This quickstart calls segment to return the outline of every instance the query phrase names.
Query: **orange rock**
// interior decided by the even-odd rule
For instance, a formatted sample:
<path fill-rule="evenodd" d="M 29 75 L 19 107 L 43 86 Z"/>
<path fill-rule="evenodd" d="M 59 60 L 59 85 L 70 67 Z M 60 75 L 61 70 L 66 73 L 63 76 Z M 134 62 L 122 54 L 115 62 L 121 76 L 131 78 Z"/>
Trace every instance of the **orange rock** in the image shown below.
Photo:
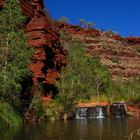
<path fill-rule="evenodd" d="M 21 6 L 23 12 L 28 18 L 28 22 L 25 28 L 25 31 L 28 36 L 29 40 L 29 45 L 34 48 L 34 52 L 32 56 L 32 62 L 29 66 L 29 70 L 31 71 L 34 85 L 38 90 L 39 88 L 41 93 L 42 89 L 40 89 L 40 84 L 44 83 L 43 84 L 42 86 L 44 86 L 54 85 L 59 76 L 60 69 L 65 65 L 66 65 L 66 52 L 64 48 L 60 45 L 60 41 L 58 33 L 55 31 L 57 31 L 56 27 L 52 24 L 51 23 L 49 17 L 45 16 L 44 12 L 43 11 L 44 6 L 42 0 L 37 1 L 35 0 L 20 0 Z M 42 91 L 44 92 L 40 95 L 45 95 L 47 94 L 45 93 L 49 91 Z M 46 98 L 47 100 L 49 96 L 47 96 Z M 45 97 L 43 98 L 45 101 Z M 46 89 L 45 87 L 43 88 Z"/>
<path fill-rule="evenodd" d="M 51 101 L 52 99 L 53 98 L 49 95 L 47 96 L 43 96 L 42 99 L 43 102 Z"/>
<path fill-rule="evenodd" d="M 95 102 L 91 102 L 89 103 L 80 103 L 79 102 L 78 107 L 94 107 L 99 105 L 100 106 L 106 106 L 110 105 L 106 102 L 99 102 L 99 104 Z"/>

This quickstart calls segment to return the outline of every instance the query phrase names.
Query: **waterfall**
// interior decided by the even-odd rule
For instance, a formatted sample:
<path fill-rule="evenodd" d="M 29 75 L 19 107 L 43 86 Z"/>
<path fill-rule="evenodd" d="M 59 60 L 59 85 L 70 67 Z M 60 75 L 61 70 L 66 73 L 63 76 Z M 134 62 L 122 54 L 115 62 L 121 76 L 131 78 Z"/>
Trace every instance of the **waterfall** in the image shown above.
<path fill-rule="evenodd" d="M 109 112 L 108 112 L 107 106 L 102 107 L 102 106 L 86 107 L 80 107 L 76 108 L 75 114 L 75 118 L 78 119 L 87 119 L 100 118 L 104 118 L 108 116 L 109 114 L 112 117 L 121 118 L 119 117 L 124 117 L 126 116 L 126 112 L 124 104 L 119 103 L 116 103 L 112 104 L 109 108 Z"/>
<path fill-rule="evenodd" d="M 110 108 L 111 116 L 114 117 L 118 118 L 123 117 L 127 116 L 126 115 L 126 112 L 124 104 L 119 103 L 115 103 L 111 105 Z"/>
<path fill-rule="evenodd" d="M 82 119 L 87 118 L 87 112 L 88 108 L 77 108 L 76 111 L 76 119 Z"/>
<path fill-rule="evenodd" d="M 97 118 L 104 118 L 105 117 L 103 113 L 102 107 L 98 107 L 96 108 L 98 113 Z"/>
<path fill-rule="evenodd" d="M 91 118 L 89 119 L 96 118 L 104 118 L 105 116 L 104 111 L 103 113 L 103 108 L 101 107 L 87 107 L 83 108 L 78 108 L 76 109 L 76 113 L 75 118 L 78 119 L 84 119 Z"/>

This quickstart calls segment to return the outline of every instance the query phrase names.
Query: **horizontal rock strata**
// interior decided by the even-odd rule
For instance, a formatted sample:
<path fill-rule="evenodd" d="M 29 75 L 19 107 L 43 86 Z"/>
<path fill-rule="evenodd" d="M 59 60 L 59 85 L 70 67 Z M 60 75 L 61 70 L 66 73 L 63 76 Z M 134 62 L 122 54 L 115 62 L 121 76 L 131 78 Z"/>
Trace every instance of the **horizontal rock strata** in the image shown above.
<path fill-rule="evenodd" d="M 55 86 L 55 82 L 59 79 L 59 73 L 62 67 L 66 65 L 66 50 L 62 47 L 60 43 L 60 39 L 58 34 L 55 30 L 54 31 L 55 27 L 52 23 L 51 25 L 50 19 L 45 15 L 43 10 L 44 8 L 42 0 L 37 1 L 35 0 L 20 0 L 23 13 L 28 17 L 28 22 L 25 28 L 25 31 L 29 38 L 29 43 L 30 47 L 32 47 L 34 51 L 32 58 L 32 62 L 29 66 L 29 68 L 32 74 L 33 83 L 34 87 L 38 89 L 42 96 L 49 96 L 50 98 L 49 94 L 52 93 L 56 92 Z"/>

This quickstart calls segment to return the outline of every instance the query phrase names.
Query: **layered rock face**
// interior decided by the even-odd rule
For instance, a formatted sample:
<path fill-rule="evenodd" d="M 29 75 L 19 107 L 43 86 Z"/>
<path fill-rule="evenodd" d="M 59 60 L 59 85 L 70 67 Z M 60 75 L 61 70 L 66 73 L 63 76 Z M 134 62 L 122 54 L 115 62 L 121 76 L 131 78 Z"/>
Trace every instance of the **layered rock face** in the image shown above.
<path fill-rule="evenodd" d="M 60 24 L 59 27 L 62 31 L 65 31 L 69 33 L 72 41 L 79 41 L 84 42 L 88 53 L 93 56 L 97 56 L 101 58 L 101 62 L 108 67 L 112 75 L 112 78 L 115 80 L 119 77 L 121 76 L 124 80 L 127 80 L 137 76 L 140 76 L 140 51 L 138 51 L 137 51 L 139 47 L 139 50 L 140 50 L 140 38 L 129 37 L 127 38 L 122 38 L 121 36 L 112 34 L 109 32 L 102 32 L 95 29 L 84 29 L 78 26 L 73 26 L 65 24 Z M 136 48 L 137 46 L 137 50 Z"/>
<path fill-rule="evenodd" d="M 57 91 L 57 90 L 55 86 L 55 82 L 59 79 L 59 73 L 62 67 L 66 65 L 66 51 L 60 44 L 59 36 L 55 30 L 55 26 L 51 23 L 51 19 L 48 18 L 44 13 L 43 8 L 44 8 L 42 0 L 20 0 L 23 13 L 28 17 L 28 22 L 25 28 L 25 31 L 29 38 L 29 43 L 30 47 L 32 47 L 34 51 L 33 50 L 32 62 L 29 66 L 29 68 L 32 74 L 34 89 L 37 89 L 42 95 L 43 96 L 48 96 L 54 92 L 53 96 Z"/>
<path fill-rule="evenodd" d="M 80 41 L 84 42 L 87 49 L 88 53 L 94 56 L 99 56 L 103 64 L 107 66 L 112 74 L 113 79 L 115 79 L 119 76 L 121 76 L 125 79 L 129 79 L 136 76 L 140 75 L 140 53 L 135 49 L 134 45 L 140 46 L 140 38 L 128 37 L 130 38 L 123 38 L 118 35 L 110 35 L 95 29 L 84 29 L 79 26 L 74 26 L 58 22 L 56 28 L 56 25 L 52 24 L 52 20 L 45 14 L 44 10 L 43 1 L 41 0 L 20 0 L 21 6 L 23 12 L 28 18 L 27 23 L 25 27 L 25 31 L 29 38 L 29 44 L 33 49 L 32 63 L 28 66 L 32 74 L 33 87 L 39 91 L 43 96 L 48 96 L 53 93 L 57 93 L 57 88 L 55 87 L 55 83 L 59 78 L 59 73 L 62 67 L 66 65 L 66 59 L 67 51 L 61 46 L 58 31 L 65 29 L 69 33 L 71 37 L 71 41 Z M 0 9 L 4 4 L 4 0 L 0 0 Z"/>
<path fill-rule="evenodd" d="M 140 37 L 128 37 L 125 39 L 128 44 L 135 45 L 140 45 Z"/>

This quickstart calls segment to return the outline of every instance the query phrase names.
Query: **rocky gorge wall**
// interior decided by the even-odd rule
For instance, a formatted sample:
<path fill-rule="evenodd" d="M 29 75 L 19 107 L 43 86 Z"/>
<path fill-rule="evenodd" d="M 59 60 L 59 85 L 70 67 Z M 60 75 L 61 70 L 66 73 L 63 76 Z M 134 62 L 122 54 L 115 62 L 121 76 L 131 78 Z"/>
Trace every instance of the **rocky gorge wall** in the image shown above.
<path fill-rule="evenodd" d="M 130 37 L 124 38 L 118 35 L 112 34 L 109 32 L 103 32 L 93 28 L 86 29 L 79 26 L 68 25 L 68 24 L 63 23 L 59 23 L 58 26 L 60 30 L 65 32 L 71 36 L 71 41 L 80 41 L 84 43 L 87 51 L 90 55 L 100 57 L 101 59 L 102 64 L 106 65 L 110 71 L 114 80 L 121 76 L 124 80 L 132 79 L 133 77 L 140 76 L 140 52 L 136 50 L 140 50 L 140 37 Z"/>
<path fill-rule="evenodd" d="M 33 94 L 37 90 L 43 97 L 52 98 L 51 96 L 57 94 L 57 88 L 55 87 L 55 83 L 59 78 L 59 74 L 61 70 L 66 64 L 66 60 L 67 52 L 61 44 L 60 41 L 60 37 L 58 31 L 65 29 L 70 35 L 72 41 L 80 41 L 84 42 L 86 47 L 89 54 L 93 56 L 100 56 L 102 63 L 108 67 L 111 72 L 113 79 L 116 79 L 116 77 L 121 75 L 124 79 L 128 79 L 140 75 L 140 53 L 134 49 L 134 45 L 140 45 L 140 38 L 131 37 L 125 38 L 120 37 L 122 36 L 116 35 L 109 36 L 106 34 L 96 29 L 84 29 L 79 26 L 75 26 L 61 23 L 53 24 L 53 20 L 45 13 L 43 2 L 42 0 L 20 0 L 21 7 L 23 14 L 27 16 L 27 21 L 25 27 L 25 31 L 28 37 L 29 46 L 33 49 L 32 62 L 29 66 L 32 75 L 31 80 L 33 82 L 32 89 Z M 0 0 L 0 9 L 4 4 L 4 0 Z"/>
<path fill-rule="evenodd" d="M 24 26 L 25 33 L 27 34 L 28 38 L 28 43 L 31 48 L 33 48 L 32 62 L 28 66 L 32 76 L 28 79 L 25 79 L 25 81 L 23 81 L 23 93 L 26 92 L 32 92 L 30 93 L 25 93 L 28 95 L 33 94 L 37 92 L 44 97 L 43 99 L 51 98 L 58 92 L 56 86 L 55 88 L 55 83 L 59 78 L 59 71 L 60 73 L 62 67 L 66 65 L 66 59 L 67 51 L 63 48 L 65 47 L 61 46 L 59 34 L 58 35 L 57 29 L 53 23 L 53 20 L 46 13 L 44 9 L 44 7 L 43 0 L 18 0 L 20 1 L 21 9 L 23 13 L 27 18 L 26 24 Z M 4 6 L 6 1 L 4 0 L 0 0 L 0 11 Z M 27 89 L 29 88 L 30 90 Z"/>
<path fill-rule="evenodd" d="M 66 50 L 62 47 L 60 43 L 60 39 L 58 34 L 55 30 L 55 26 L 51 23 L 51 19 L 48 18 L 44 11 L 43 1 L 42 0 L 36 1 L 38 0 L 20 0 L 22 10 L 24 15 L 28 16 L 28 21 L 25 27 L 25 31 L 28 36 L 29 40 L 28 42 L 29 42 L 30 47 L 32 47 L 34 51 L 33 50 L 32 62 L 29 66 L 29 68 L 32 74 L 33 86 L 33 88 L 39 92 L 44 97 L 52 98 L 52 94 L 53 95 L 57 92 L 57 88 L 55 87 L 55 83 L 59 78 L 59 73 L 62 67 L 66 65 Z"/>

